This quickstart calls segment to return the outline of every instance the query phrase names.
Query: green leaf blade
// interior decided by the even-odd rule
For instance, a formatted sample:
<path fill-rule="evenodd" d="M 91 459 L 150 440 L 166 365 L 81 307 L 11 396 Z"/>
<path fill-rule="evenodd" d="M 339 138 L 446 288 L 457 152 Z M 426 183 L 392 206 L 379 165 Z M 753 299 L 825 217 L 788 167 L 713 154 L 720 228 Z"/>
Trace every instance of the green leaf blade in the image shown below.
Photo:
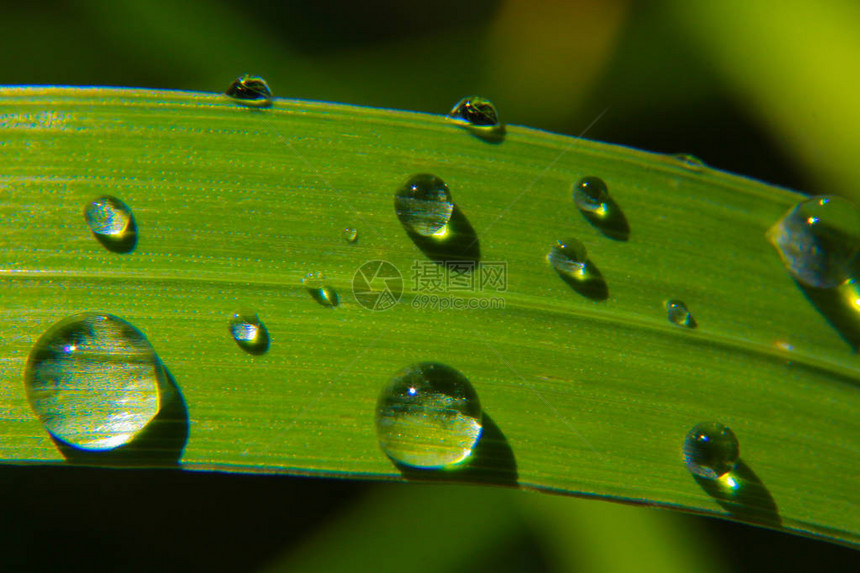
<path fill-rule="evenodd" d="M 801 198 L 799 194 L 663 156 L 511 126 L 503 143 L 489 144 L 437 116 L 280 99 L 272 110 L 248 110 L 214 94 L 96 88 L 7 88 L 0 91 L 0 137 L 2 158 L 0 224 L 0 381 L 0 458 L 11 463 L 63 461 L 26 402 L 21 377 L 30 348 L 51 323 L 81 311 L 103 311 L 123 317 L 145 332 L 184 395 L 191 433 L 180 462 L 186 469 L 271 472 L 383 479 L 402 477 L 377 446 L 372 419 L 377 395 L 392 374 L 409 364 L 432 359 L 457 368 L 471 381 L 515 460 L 519 486 L 723 515 L 858 544 L 858 357 L 791 280 L 763 233 Z M 482 261 L 504 261 L 508 269 L 507 291 L 451 293 L 464 300 L 500 296 L 505 309 L 443 310 L 413 308 L 412 264 L 428 260 L 400 226 L 393 208 L 393 193 L 410 174 L 429 171 L 443 178 L 479 239 Z M 710 418 L 728 424 L 740 438 L 742 458 L 770 499 L 749 498 L 732 514 L 690 476 L 681 460 L 681 445 L 687 429 Z M 82 217 L 84 202 L 103 194 L 117 195 L 134 209 L 140 236 L 133 254 L 112 254 L 93 239 Z M 545 258 L 555 240 L 569 236 L 581 239 L 607 282 L 607 300 L 583 298 L 558 277 Z M 629 241 L 611 240 L 584 219 L 571 201 L 571 184 L 584 175 L 602 176 L 630 225 Z M 387 312 L 368 312 L 352 298 L 351 280 L 362 262 L 381 259 L 393 263 L 405 277 L 404 300 Z M 269 328 L 273 347 L 260 358 L 244 354 L 228 335 L 227 318 L 242 306 L 255 309 Z M 338 309 L 323 308 L 310 297 L 300 277 L 321 270 L 342 298 Z M 668 298 L 685 300 L 700 326 L 686 330 L 668 322 L 663 305 Z M 344 225 L 359 229 L 359 242 L 350 245 L 339 237 Z"/>

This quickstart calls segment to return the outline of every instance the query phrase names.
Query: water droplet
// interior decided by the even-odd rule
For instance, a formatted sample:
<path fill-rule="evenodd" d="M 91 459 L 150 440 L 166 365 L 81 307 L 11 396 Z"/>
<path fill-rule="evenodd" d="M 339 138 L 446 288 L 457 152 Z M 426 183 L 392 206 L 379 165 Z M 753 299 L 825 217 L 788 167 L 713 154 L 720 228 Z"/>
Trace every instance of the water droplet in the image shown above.
<path fill-rule="evenodd" d="M 381 448 L 395 463 L 418 468 L 444 468 L 460 464 L 470 457 L 481 435 L 482 429 L 482 412 L 477 394 L 468 380 L 458 370 L 439 363 L 424 362 L 412 365 L 398 372 L 380 394 L 376 409 L 376 426 Z"/>
<path fill-rule="evenodd" d="M 335 289 L 329 286 L 325 282 L 325 275 L 321 272 L 309 273 L 302 279 L 302 283 L 316 302 L 326 307 L 333 308 L 339 306 L 339 297 Z"/>
<path fill-rule="evenodd" d="M 683 327 L 694 328 L 697 326 L 697 322 L 692 315 L 683 301 L 673 299 L 667 301 L 665 304 L 668 320 L 672 323 Z"/>
<path fill-rule="evenodd" d="M 471 96 L 461 99 L 452 109 L 448 115 L 449 119 L 476 127 L 497 127 L 500 123 L 496 109 L 492 102 L 485 98 L 477 96 Z"/>
<path fill-rule="evenodd" d="M 703 171 L 708 165 L 701 159 L 691 154 L 673 154 L 671 157 L 678 161 L 682 166 L 692 171 Z"/>
<path fill-rule="evenodd" d="M 732 471 L 735 467 L 739 458 L 739 442 L 732 430 L 718 422 L 705 422 L 697 425 L 689 431 L 685 439 L 683 449 L 685 463 L 689 471 L 695 475 L 710 479 L 716 479 Z"/>
<path fill-rule="evenodd" d="M 137 239 L 137 228 L 132 211 L 122 200 L 112 196 L 101 196 L 87 203 L 84 210 L 84 217 L 91 231 L 101 244 L 110 250 L 116 252 L 126 253 L 133 250 Z"/>
<path fill-rule="evenodd" d="M 569 238 L 558 240 L 556 245 L 553 246 L 547 258 L 556 271 L 565 276 L 578 280 L 584 280 L 587 276 L 588 257 L 586 249 L 582 242 L 574 238 Z"/>
<path fill-rule="evenodd" d="M 608 204 L 610 197 L 606 183 L 600 177 L 589 176 L 581 179 L 574 185 L 573 192 L 573 197 L 575 205 L 582 211 L 600 216 L 606 215 L 608 208 Z"/>
<path fill-rule="evenodd" d="M 828 196 L 818 196 L 800 202 L 772 227 L 765 235 L 778 251 L 785 265 L 793 277 L 806 286 L 818 288 L 833 288 L 852 277 L 860 248 L 860 212 L 848 199 Z"/>
<path fill-rule="evenodd" d="M 122 318 L 102 313 L 84 313 L 69 317 L 51 326 L 37 341 L 30 353 L 24 376 L 27 395 L 31 407 L 47 430 L 56 439 L 71 446 L 86 450 L 108 450 L 130 442 L 159 412 L 159 388 L 165 381 L 164 368 L 144 334 Z"/>
<path fill-rule="evenodd" d="M 501 143 L 504 139 L 506 132 L 505 126 L 499 120 L 495 106 L 488 99 L 477 96 L 472 96 L 461 99 L 448 114 L 447 118 L 458 125 L 467 129 L 475 136 L 489 143 Z"/>
<path fill-rule="evenodd" d="M 602 274 L 595 264 L 588 258 L 585 246 L 576 238 L 559 239 L 547 255 L 547 259 L 556 272 L 570 287 L 581 295 L 596 301 L 606 300 L 609 295 L 608 286 Z"/>
<path fill-rule="evenodd" d="M 253 355 L 260 355 L 265 353 L 269 349 L 270 339 L 267 329 L 256 313 L 248 311 L 238 311 L 232 315 L 229 323 L 229 327 L 231 335 L 240 348 Z"/>
<path fill-rule="evenodd" d="M 397 192 L 395 196 L 395 210 L 400 221 L 408 230 L 424 237 L 444 238 L 448 233 L 448 225 L 454 210 L 454 205 L 448 188 L 442 179 L 430 174 L 418 174 L 411 177 Z"/>
<path fill-rule="evenodd" d="M 357 242 L 358 238 L 358 232 L 356 228 L 350 227 L 345 227 L 342 231 L 341 235 L 344 240 L 348 243 L 353 244 Z"/>
<path fill-rule="evenodd" d="M 244 74 L 234 80 L 224 94 L 240 105 L 259 108 L 268 107 L 272 105 L 272 93 L 267 83 L 262 77 L 248 74 Z"/>

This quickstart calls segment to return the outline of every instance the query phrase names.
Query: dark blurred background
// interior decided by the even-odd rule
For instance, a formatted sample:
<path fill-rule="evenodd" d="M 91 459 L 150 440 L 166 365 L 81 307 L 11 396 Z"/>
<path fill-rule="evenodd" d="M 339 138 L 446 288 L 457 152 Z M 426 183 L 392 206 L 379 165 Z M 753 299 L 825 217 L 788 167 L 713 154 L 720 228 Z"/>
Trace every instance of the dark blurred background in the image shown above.
<path fill-rule="evenodd" d="M 463 95 L 483 95 L 496 103 L 503 121 L 660 152 L 693 154 L 715 167 L 814 194 L 835 193 L 859 198 L 860 153 L 860 2 L 832 0 L 827 3 L 725 0 L 713 3 L 681 1 L 492 0 L 416 2 L 389 0 L 283 0 L 43 0 L 37 3 L 5 2 L 0 23 L 0 84 L 109 85 L 221 92 L 239 74 L 247 72 L 265 76 L 277 96 L 444 113 Z M 0 467 L 0 571 L 194 571 L 333 570 L 324 560 L 343 552 L 342 570 L 511 571 L 624 570 L 623 562 L 642 571 L 676 569 L 755 571 L 860 571 L 860 551 L 726 522 L 608 504 L 559 499 L 551 509 L 512 511 L 504 530 L 482 538 L 473 530 L 496 531 L 482 508 L 522 502 L 494 491 L 438 490 L 431 494 L 458 506 L 449 516 L 444 506 L 423 514 L 408 507 L 431 489 L 287 477 L 74 468 Z M 428 564 L 408 561 L 410 549 L 417 557 L 428 549 L 458 557 Z M 603 542 L 587 534 L 602 518 L 612 519 Z M 562 558 L 564 540 L 581 555 Z M 543 526 L 558 517 L 558 527 Z"/>

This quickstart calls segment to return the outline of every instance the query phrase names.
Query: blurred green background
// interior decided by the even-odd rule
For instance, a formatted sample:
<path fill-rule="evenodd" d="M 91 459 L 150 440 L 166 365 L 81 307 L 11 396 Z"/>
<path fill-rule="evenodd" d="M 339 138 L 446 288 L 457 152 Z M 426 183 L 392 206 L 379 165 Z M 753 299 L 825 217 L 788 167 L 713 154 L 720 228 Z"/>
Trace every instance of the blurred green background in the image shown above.
<path fill-rule="evenodd" d="M 841 194 L 860 200 L 860 76 L 860 3 L 844 0 L 823 2 L 722 0 L 718 2 L 601 0 L 345 1 L 184 0 L 43 0 L 37 3 L 5 2 L 0 27 L 0 84 L 109 85 L 221 92 L 241 72 L 264 75 L 277 96 L 444 113 L 464 95 L 482 95 L 495 101 L 503 121 L 666 153 L 691 153 L 712 166 L 814 194 Z M 464 571 L 747 571 L 860 570 L 860 552 L 744 526 L 661 511 L 488 488 L 378 484 L 282 477 L 72 468 L 1 467 L 0 571 Z"/>

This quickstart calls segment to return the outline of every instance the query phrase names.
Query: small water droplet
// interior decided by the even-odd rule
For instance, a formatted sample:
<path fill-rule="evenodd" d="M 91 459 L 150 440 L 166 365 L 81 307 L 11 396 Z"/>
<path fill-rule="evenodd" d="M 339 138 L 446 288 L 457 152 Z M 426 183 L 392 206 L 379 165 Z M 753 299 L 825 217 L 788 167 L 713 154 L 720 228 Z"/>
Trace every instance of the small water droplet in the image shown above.
<path fill-rule="evenodd" d="M 772 227 L 765 235 L 778 251 L 785 265 L 793 277 L 806 286 L 818 288 L 833 288 L 852 277 L 860 248 L 860 213 L 851 201 L 843 198 L 827 196 L 818 196 L 800 202 Z"/>
<path fill-rule="evenodd" d="M 581 179 L 574 185 L 573 192 L 573 197 L 575 205 L 582 211 L 600 216 L 604 216 L 607 212 L 610 198 L 607 185 L 600 177 L 589 176 Z"/>
<path fill-rule="evenodd" d="M 581 241 L 574 238 L 568 238 L 566 239 L 558 240 L 556 245 L 553 246 L 547 258 L 557 272 L 565 276 L 578 280 L 584 280 L 587 276 L 587 272 L 588 260 L 586 248 Z"/>
<path fill-rule="evenodd" d="M 238 104 L 246 106 L 259 108 L 272 106 L 272 93 L 267 83 L 262 77 L 249 74 L 244 74 L 234 80 L 224 94 Z"/>
<path fill-rule="evenodd" d="M 342 231 L 341 235 L 343 240 L 348 243 L 353 244 L 357 242 L 358 238 L 358 232 L 356 228 L 350 227 L 345 227 Z"/>
<path fill-rule="evenodd" d="M 302 278 L 302 283 L 316 302 L 326 307 L 333 308 L 339 306 L 339 297 L 335 289 L 326 284 L 325 275 L 321 272 L 312 272 Z"/>
<path fill-rule="evenodd" d="M 495 107 L 491 101 L 485 98 L 477 96 L 471 96 L 462 99 L 456 104 L 448 114 L 448 118 L 458 122 L 462 122 L 471 126 L 480 127 L 494 127 L 500 124 L 497 112 Z"/>
<path fill-rule="evenodd" d="M 376 428 L 381 448 L 395 463 L 418 468 L 446 468 L 462 463 L 470 457 L 481 435 L 482 429 L 482 410 L 477 394 L 469 381 L 457 370 L 441 363 L 424 362 L 412 365 L 398 372 L 380 394 L 376 409 Z"/>
<path fill-rule="evenodd" d="M 673 154 L 671 157 L 678 161 L 682 166 L 692 171 L 703 171 L 708 165 L 701 159 L 691 154 Z"/>
<path fill-rule="evenodd" d="M 237 311 L 231 317 L 229 323 L 229 329 L 232 337 L 239 347 L 250 354 L 255 355 L 261 355 L 268 351 L 270 343 L 270 338 L 267 329 L 256 313 L 249 311 Z"/>
<path fill-rule="evenodd" d="M 84 216 L 89 228 L 102 245 L 112 251 L 126 253 L 134 249 L 137 238 L 137 228 L 131 208 L 121 200 L 112 196 L 101 196 L 87 203 L 84 209 Z"/>
<path fill-rule="evenodd" d="M 668 319 L 671 323 L 688 328 L 694 328 L 698 325 L 695 319 L 684 302 L 676 299 L 666 301 L 665 306 Z"/>
<path fill-rule="evenodd" d="M 164 369 L 154 350 L 144 335 L 136 327 L 116 316 L 100 313 L 82 313 L 62 320 L 50 327 L 37 341 L 30 353 L 24 375 L 27 396 L 31 407 L 47 430 L 57 440 L 76 448 L 97 451 L 112 449 L 131 441 L 159 412 L 159 388 L 165 381 Z"/>
<path fill-rule="evenodd" d="M 692 428 L 685 438 L 683 449 L 685 463 L 689 471 L 695 475 L 709 479 L 716 479 L 732 471 L 735 467 L 739 458 L 739 442 L 733 431 L 721 423 L 712 421 L 701 423 Z"/>
<path fill-rule="evenodd" d="M 467 129 L 475 136 L 489 143 L 501 143 L 504 139 L 506 132 L 505 126 L 500 122 L 495 106 L 488 99 L 477 96 L 470 96 L 460 100 L 449 113 L 447 118 L 458 125 Z"/>
<path fill-rule="evenodd" d="M 448 226 L 454 209 L 454 205 L 448 187 L 442 179 L 431 174 L 422 173 L 410 177 L 407 181 L 397 192 L 395 196 L 395 210 L 400 221 L 408 230 L 424 237 L 444 238 L 448 232 Z"/>

